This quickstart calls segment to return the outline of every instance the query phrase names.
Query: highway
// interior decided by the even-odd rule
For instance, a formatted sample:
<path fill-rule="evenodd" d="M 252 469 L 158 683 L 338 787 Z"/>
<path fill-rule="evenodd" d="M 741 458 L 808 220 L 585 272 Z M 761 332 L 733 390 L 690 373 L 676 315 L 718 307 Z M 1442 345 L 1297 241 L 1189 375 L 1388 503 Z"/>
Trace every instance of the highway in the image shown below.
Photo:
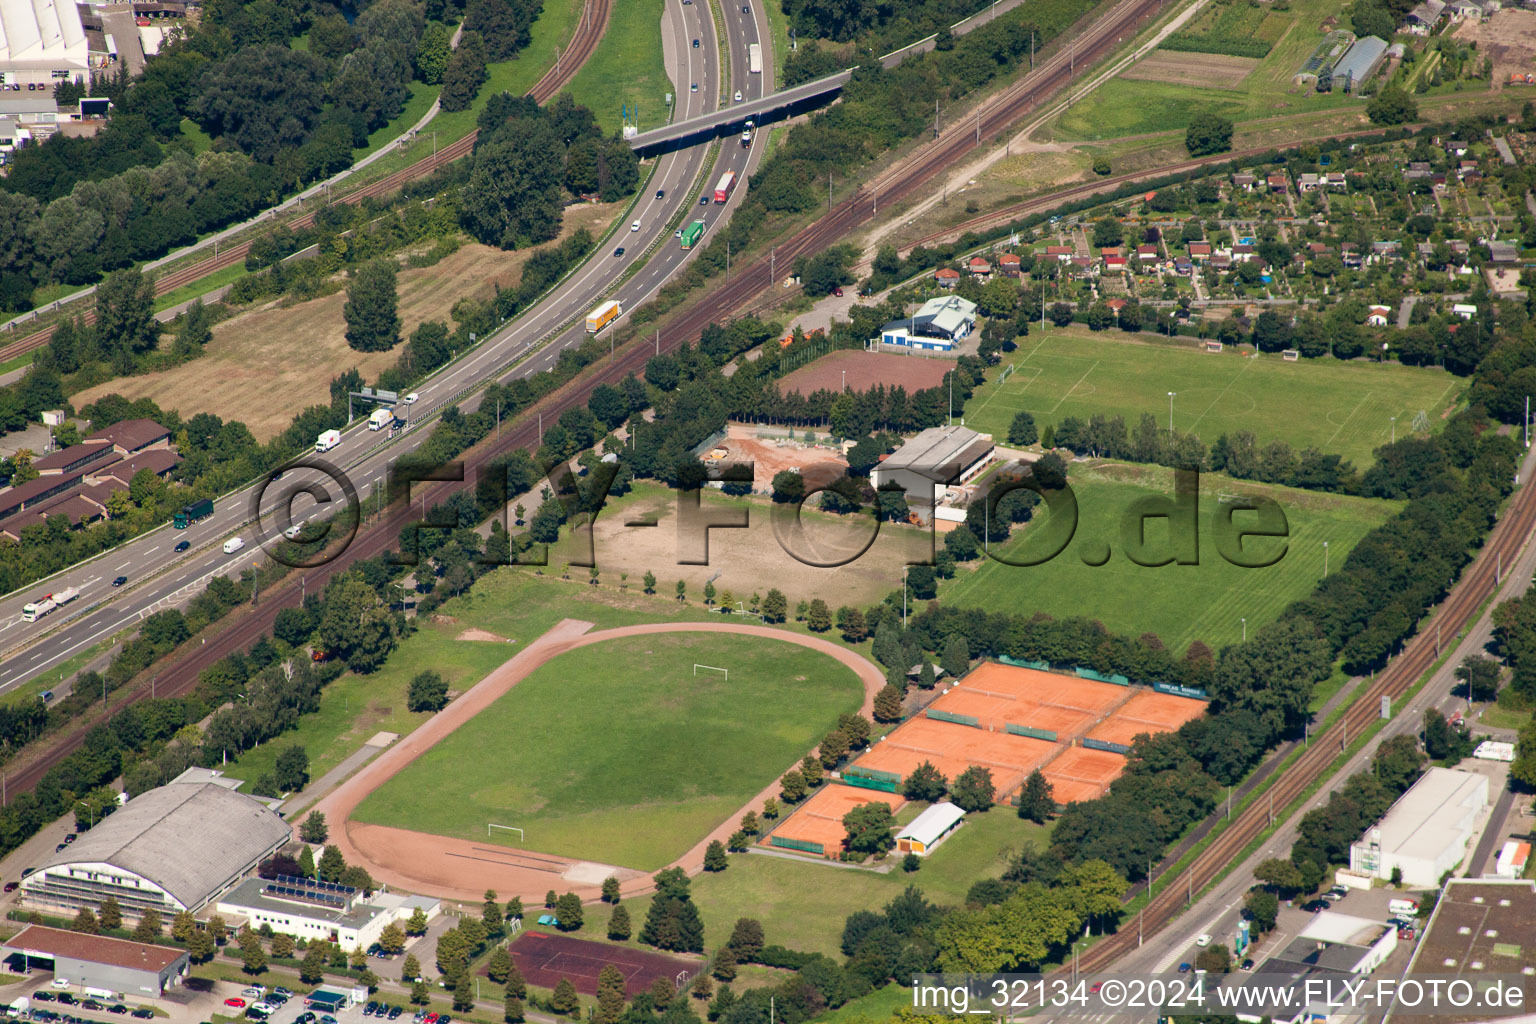
<path fill-rule="evenodd" d="M 669 224 L 680 209 L 690 222 L 702 217 L 712 230 L 740 204 L 744 184 L 726 205 L 700 205 L 693 185 L 710 150 L 701 147 L 660 157 L 630 220 L 641 223 L 638 232 L 623 227 L 545 300 L 416 388 L 421 400 L 406 408 L 411 426 L 394 437 L 365 429 L 365 408 L 338 446 L 322 456 L 352 479 L 360 497 L 373 494 L 396 459 L 429 436 L 435 413 L 481 382 L 516 365 L 511 376 L 526 376 L 551 368 L 560 351 L 586 339 L 582 316 L 604 298 L 618 298 L 629 311 L 655 293 L 692 255 L 681 249 Z M 327 482 L 321 473 L 308 469 L 291 472 L 269 490 L 263 500 L 264 531 L 248 524 L 256 484 L 216 500 L 215 515 L 182 531 L 166 525 L 33 586 L 0 599 L 0 692 L 15 688 L 162 609 L 189 601 L 213 574 L 238 575 L 288 523 L 272 526 L 268 515 L 303 485 Z M 666 65 L 676 84 L 680 118 L 712 108 L 721 94 L 715 28 L 706 3 L 668 3 L 662 22 Z M 746 100 L 772 88 L 772 65 L 762 74 L 747 73 L 747 45 L 768 38 L 760 9 L 745 14 L 739 1 L 723 8 L 733 77 L 723 93 L 728 104 L 739 88 Z M 706 177 L 709 192 L 721 173 L 731 169 L 742 179 L 757 164 L 761 146 L 747 148 L 728 138 Z M 82 598 L 32 623 L 21 619 L 22 605 L 71 586 L 81 588 Z M 291 505 L 295 520 L 314 515 L 314 501 L 301 495 Z M 221 544 L 234 535 L 246 542 L 241 550 L 226 555 Z M 334 482 L 325 488 L 330 500 L 345 500 Z M 113 589 L 110 582 L 121 574 L 130 578 L 125 589 Z M 181 555 L 173 549 L 185 540 L 192 548 Z M 472 412 L 477 395 L 460 405 Z"/>

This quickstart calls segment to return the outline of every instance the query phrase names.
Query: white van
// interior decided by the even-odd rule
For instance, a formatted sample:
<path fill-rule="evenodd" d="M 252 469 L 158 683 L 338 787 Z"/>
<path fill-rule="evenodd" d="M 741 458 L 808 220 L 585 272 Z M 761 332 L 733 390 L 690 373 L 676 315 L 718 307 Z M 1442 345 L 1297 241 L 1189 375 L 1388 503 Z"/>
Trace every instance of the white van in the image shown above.
<path fill-rule="evenodd" d="M 1400 898 L 1396 898 L 1389 901 L 1388 908 L 1390 914 L 1414 917 L 1418 914 L 1419 905 L 1416 900 Z"/>
<path fill-rule="evenodd" d="M 244 543 L 243 539 L 237 536 L 231 538 L 224 543 L 223 550 L 225 554 L 233 554 L 244 547 Z"/>

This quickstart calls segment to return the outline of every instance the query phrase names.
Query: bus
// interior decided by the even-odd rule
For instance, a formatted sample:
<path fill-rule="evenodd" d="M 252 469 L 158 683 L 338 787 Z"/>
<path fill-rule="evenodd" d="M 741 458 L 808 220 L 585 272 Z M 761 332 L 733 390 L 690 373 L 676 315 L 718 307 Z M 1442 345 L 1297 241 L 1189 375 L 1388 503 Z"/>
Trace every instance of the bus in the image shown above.
<path fill-rule="evenodd" d="M 760 74 L 762 71 L 762 65 L 761 46 L 757 43 L 753 43 L 748 45 L 749 71 L 754 74 Z"/>
<path fill-rule="evenodd" d="M 586 317 L 586 332 L 591 333 L 597 333 L 622 314 L 621 302 L 615 300 L 610 300 L 593 309 Z"/>
<path fill-rule="evenodd" d="M 726 203 L 735 186 L 736 176 L 734 172 L 728 171 L 723 174 L 714 190 L 714 201 L 717 205 Z"/>
<path fill-rule="evenodd" d="M 67 588 L 61 591 L 46 596 L 40 601 L 27 603 L 22 610 L 22 620 L 29 622 L 34 622 L 39 618 L 48 614 L 60 606 L 75 600 L 79 595 L 80 591 L 76 588 Z"/>
<path fill-rule="evenodd" d="M 690 249 L 698 242 L 707 227 L 703 220 L 696 220 L 683 231 L 681 237 L 681 248 L 685 250 Z"/>

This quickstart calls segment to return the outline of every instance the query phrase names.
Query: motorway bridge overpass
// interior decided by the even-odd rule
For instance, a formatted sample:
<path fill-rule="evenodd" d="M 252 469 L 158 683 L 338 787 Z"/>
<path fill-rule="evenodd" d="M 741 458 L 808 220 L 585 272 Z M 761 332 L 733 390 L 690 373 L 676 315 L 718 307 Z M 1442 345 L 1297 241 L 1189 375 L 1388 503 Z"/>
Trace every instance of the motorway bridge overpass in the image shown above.
<path fill-rule="evenodd" d="M 737 133 L 749 118 L 758 124 L 791 116 L 828 102 L 840 93 L 853 74 L 851 69 L 814 81 L 805 83 L 754 99 L 730 105 L 720 110 L 682 120 L 635 135 L 627 141 L 641 155 L 650 156 L 693 145 L 714 137 Z"/>

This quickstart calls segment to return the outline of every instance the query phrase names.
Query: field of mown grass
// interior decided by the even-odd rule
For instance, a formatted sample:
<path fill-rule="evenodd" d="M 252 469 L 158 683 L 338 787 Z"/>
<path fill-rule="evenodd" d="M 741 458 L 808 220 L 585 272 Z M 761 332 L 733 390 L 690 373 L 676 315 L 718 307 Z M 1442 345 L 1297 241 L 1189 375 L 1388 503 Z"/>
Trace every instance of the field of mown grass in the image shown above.
<path fill-rule="evenodd" d="M 1134 635 L 1152 631 L 1171 649 L 1181 653 L 1196 639 L 1215 649 L 1241 639 L 1244 626 L 1251 631 L 1276 618 L 1287 605 L 1309 593 L 1323 575 L 1325 540 L 1330 568 L 1335 569 L 1363 535 L 1398 509 L 1398 503 L 1333 495 L 1244 482 L 1213 474 L 1201 474 L 1198 564 L 1146 567 L 1130 562 L 1122 549 L 1122 522 L 1137 500 L 1152 494 L 1173 495 L 1173 472 L 1160 467 L 1075 463 L 1067 479 L 1078 501 L 1078 526 L 1068 547 L 1053 559 L 1038 566 L 1020 567 L 985 558 L 960 569 L 955 579 L 939 586 L 942 603 L 1026 615 L 1039 611 L 1058 617 L 1082 616 L 1101 621 L 1111 631 Z M 1249 569 L 1228 563 L 1219 555 L 1212 523 L 1223 493 L 1266 496 L 1278 502 L 1287 520 L 1288 538 L 1251 538 L 1243 550 L 1269 556 L 1285 552 L 1273 566 Z M 1044 513 L 992 551 L 1014 562 L 1045 556 L 1059 540 Z M 1164 518 L 1146 520 L 1146 538 L 1153 551 L 1167 551 L 1168 525 Z M 1234 513 L 1233 523 L 1239 528 L 1257 521 L 1255 513 Z M 1083 560 L 1101 557 L 1106 544 L 1112 554 L 1106 563 L 1092 567 Z"/>
<path fill-rule="evenodd" d="M 680 633 L 620 639 L 567 652 L 545 665 L 366 798 L 353 813 L 355 820 L 483 841 L 487 821 L 517 825 L 527 834 L 515 844 L 531 850 L 653 871 L 679 856 L 810 750 L 841 713 L 858 709 L 864 693 L 856 675 L 824 654 L 767 638 Z M 711 672 L 693 674 L 696 662 L 729 669 L 728 679 Z"/>

